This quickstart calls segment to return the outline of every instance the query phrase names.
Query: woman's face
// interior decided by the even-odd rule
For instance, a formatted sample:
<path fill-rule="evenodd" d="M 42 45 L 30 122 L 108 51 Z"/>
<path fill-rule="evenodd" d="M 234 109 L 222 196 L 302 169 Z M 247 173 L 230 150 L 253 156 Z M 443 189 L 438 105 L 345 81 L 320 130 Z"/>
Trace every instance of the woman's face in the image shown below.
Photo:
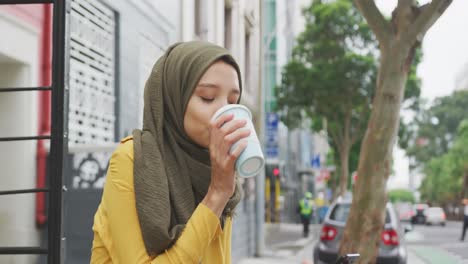
<path fill-rule="evenodd" d="M 204 148 L 208 148 L 210 140 L 210 136 L 209 127 L 212 116 L 218 109 L 228 104 L 233 104 L 237 103 L 240 96 L 239 80 L 236 70 L 230 65 L 222 61 L 218 61 L 211 65 L 201 78 L 194 91 L 188 103 L 184 118 L 184 128 L 187 135 L 196 143 Z"/>

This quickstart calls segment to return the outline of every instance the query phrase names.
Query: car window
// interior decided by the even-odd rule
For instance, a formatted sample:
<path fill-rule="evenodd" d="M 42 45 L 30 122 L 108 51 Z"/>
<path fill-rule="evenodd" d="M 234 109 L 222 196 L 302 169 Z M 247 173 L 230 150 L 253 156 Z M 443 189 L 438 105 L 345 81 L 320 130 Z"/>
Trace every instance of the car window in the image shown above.
<path fill-rule="evenodd" d="M 428 213 L 433 214 L 442 214 L 443 212 L 442 208 L 429 208 L 428 211 Z"/>
<path fill-rule="evenodd" d="M 337 204 L 333 209 L 330 215 L 330 220 L 332 220 L 340 222 L 346 222 L 347 219 L 350 211 L 351 205 L 352 204 Z M 390 223 L 390 216 L 387 208 L 386 212 L 386 216 L 385 223 Z"/>
<path fill-rule="evenodd" d="M 415 204 L 414 206 L 414 210 L 421 211 L 423 211 L 429 208 L 427 204 Z"/>

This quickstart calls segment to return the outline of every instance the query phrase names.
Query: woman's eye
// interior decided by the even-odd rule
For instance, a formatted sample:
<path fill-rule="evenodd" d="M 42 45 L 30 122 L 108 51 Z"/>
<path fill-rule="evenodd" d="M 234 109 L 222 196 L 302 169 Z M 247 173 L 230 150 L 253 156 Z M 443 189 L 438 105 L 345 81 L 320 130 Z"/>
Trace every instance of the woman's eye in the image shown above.
<path fill-rule="evenodd" d="M 201 97 L 201 98 L 204 102 L 209 103 L 214 101 L 214 98 Z"/>

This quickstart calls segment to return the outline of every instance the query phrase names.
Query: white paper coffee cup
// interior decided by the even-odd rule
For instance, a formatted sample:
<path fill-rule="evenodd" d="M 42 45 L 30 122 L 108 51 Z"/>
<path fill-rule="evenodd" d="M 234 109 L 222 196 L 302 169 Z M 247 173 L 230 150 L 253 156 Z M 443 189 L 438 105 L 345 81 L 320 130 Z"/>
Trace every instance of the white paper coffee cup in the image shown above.
<path fill-rule="evenodd" d="M 265 162 L 263 154 L 260 143 L 255 130 L 254 126 L 252 122 L 252 115 L 249 109 L 243 105 L 235 104 L 230 104 L 221 108 L 213 115 L 213 119 L 216 119 L 222 115 L 227 114 L 233 114 L 234 116 L 233 120 L 246 120 L 247 122 L 245 127 L 251 130 L 250 136 L 240 140 L 247 140 L 247 147 L 241 154 L 238 158 L 235 165 L 238 175 L 246 178 L 256 176 L 264 167 Z M 239 143 L 238 141 L 232 146 L 230 151 L 234 150 Z"/>

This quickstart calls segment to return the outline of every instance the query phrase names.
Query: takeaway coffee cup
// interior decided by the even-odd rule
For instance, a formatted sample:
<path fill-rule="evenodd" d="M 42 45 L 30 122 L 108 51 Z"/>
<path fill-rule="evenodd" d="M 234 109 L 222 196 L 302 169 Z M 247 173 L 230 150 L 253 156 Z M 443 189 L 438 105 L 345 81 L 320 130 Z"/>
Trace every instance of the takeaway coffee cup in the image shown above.
<path fill-rule="evenodd" d="M 234 104 L 230 104 L 221 108 L 213 115 L 213 119 L 217 119 L 219 116 L 227 114 L 234 114 L 233 120 L 244 119 L 248 121 L 245 127 L 251 130 L 250 136 L 242 140 L 247 140 L 248 143 L 246 148 L 241 154 L 238 158 L 235 165 L 238 175 L 246 178 L 250 177 L 255 176 L 259 173 L 264 166 L 265 163 L 264 158 L 259 140 L 252 122 L 252 115 L 249 109 L 242 105 Z M 232 146 L 231 151 L 235 149 L 239 142 L 237 142 Z"/>

